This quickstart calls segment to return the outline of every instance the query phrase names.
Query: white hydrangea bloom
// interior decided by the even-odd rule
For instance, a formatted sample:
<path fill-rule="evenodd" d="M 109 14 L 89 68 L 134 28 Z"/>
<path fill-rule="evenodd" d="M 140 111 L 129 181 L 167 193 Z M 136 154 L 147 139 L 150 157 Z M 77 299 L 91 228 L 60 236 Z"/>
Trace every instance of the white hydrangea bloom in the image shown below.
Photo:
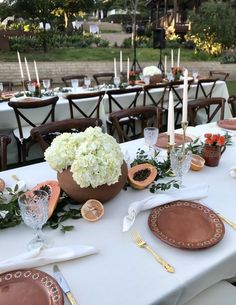
<path fill-rule="evenodd" d="M 158 67 L 154 66 L 147 66 L 149 67 L 145 67 L 143 70 L 143 76 L 148 76 L 161 75 L 162 73 L 162 72 Z"/>
<path fill-rule="evenodd" d="M 119 145 L 113 137 L 107 134 L 102 133 L 101 128 L 97 127 L 93 128 L 89 126 L 84 132 L 71 134 L 65 133 L 55 138 L 50 146 L 45 153 L 45 159 L 54 170 L 61 171 L 70 167 L 74 180 L 78 183 L 80 187 L 86 187 L 91 186 L 94 188 L 100 185 L 105 184 L 111 185 L 117 182 L 121 173 L 121 166 L 123 162 L 123 155 Z"/>

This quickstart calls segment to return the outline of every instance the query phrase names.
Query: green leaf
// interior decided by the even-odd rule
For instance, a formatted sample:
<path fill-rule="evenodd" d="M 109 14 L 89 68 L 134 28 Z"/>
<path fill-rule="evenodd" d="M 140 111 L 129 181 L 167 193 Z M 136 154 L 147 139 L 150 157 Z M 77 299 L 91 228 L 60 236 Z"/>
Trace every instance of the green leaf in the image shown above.
<path fill-rule="evenodd" d="M 74 226 L 70 225 L 72 226 L 65 226 L 61 225 L 61 229 L 60 230 L 64 233 L 71 231 L 74 229 Z"/>

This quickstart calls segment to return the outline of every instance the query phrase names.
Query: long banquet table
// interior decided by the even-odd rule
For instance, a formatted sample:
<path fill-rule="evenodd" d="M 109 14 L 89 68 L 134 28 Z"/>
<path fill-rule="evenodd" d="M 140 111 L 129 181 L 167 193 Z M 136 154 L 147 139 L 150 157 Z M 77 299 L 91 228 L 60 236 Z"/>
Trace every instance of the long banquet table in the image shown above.
<path fill-rule="evenodd" d="M 202 250 L 184 250 L 169 246 L 154 236 L 149 229 L 147 222 L 150 211 L 141 212 L 138 216 L 134 225 L 148 243 L 167 261 L 174 266 L 176 272 L 172 274 L 166 272 L 147 251 L 137 247 L 132 240 L 129 232 L 122 233 L 122 221 L 127 212 L 130 203 L 150 196 L 150 192 L 146 190 L 139 191 L 128 188 L 127 192 L 123 190 L 111 201 L 104 204 L 105 210 L 104 218 L 93 224 L 82 219 L 76 220 L 67 220 L 65 224 L 75 226 L 74 230 L 65 234 L 58 230 L 44 229 L 45 233 L 54 241 L 54 246 L 68 245 L 77 243 L 91 245 L 99 249 L 97 254 L 61 263 L 59 265 L 79 305 L 87 304 L 94 305 L 182 305 L 204 289 L 221 280 L 236 276 L 236 245 L 235 240 L 236 232 L 225 223 L 225 236 L 219 243 L 212 247 Z M 235 157 L 236 149 L 236 134 L 233 132 L 233 146 L 228 146 L 222 157 L 218 167 L 205 167 L 199 172 L 189 171 L 184 177 L 184 185 L 191 186 L 204 182 L 209 185 L 209 195 L 202 202 L 236 223 L 236 180 L 229 175 L 230 168 L 236 165 Z M 0 256 L 1 260 L 25 252 L 27 243 L 32 238 L 32 230 L 22 224 L 17 227 L 0 231 L 1 252 Z M 14 182 L 11 176 L 15 174 L 26 182 L 28 187 L 32 187 L 37 183 L 49 179 L 56 179 L 56 173 L 50 169 L 46 162 L 19 168 L 0 173 L 0 177 L 4 179 L 8 185 L 12 185 Z M 128 152 L 132 159 L 139 147 L 146 149 L 144 139 L 134 141 L 122 144 L 121 146 L 124 153 Z M 187 134 L 198 136 L 206 132 L 214 132 L 219 131 L 215 123 L 188 128 Z M 40 268 L 52 275 L 52 264 Z M 166 154 L 163 149 L 161 155 Z"/>

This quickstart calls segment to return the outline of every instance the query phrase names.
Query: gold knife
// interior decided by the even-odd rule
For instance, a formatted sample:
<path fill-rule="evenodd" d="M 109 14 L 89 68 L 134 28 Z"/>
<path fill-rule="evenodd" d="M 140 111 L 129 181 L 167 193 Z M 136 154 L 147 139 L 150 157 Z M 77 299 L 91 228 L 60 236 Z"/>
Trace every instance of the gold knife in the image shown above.
<path fill-rule="evenodd" d="M 236 230 L 236 224 L 232 222 L 232 221 L 228 219 L 224 216 L 218 213 L 217 214 L 218 216 L 229 225 L 234 229 Z"/>
<path fill-rule="evenodd" d="M 56 279 L 58 283 L 67 297 L 71 305 L 77 305 L 77 303 L 73 295 L 70 290 L 69 286 L 60 270 L 58 266 L 56 265 L 54 265 L 53 268 L 54 276 Z"/>

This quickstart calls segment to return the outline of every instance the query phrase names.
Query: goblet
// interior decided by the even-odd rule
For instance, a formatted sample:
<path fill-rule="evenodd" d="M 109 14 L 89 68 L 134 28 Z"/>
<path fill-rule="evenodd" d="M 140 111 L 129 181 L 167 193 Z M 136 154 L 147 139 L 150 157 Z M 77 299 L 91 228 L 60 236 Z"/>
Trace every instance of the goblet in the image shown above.
<path fill-rule="evenodd" d="M 35 238 L 30 241 L 27 247 L 30 250 L 38 248 L 47 247 L 50 243 L 48 239 L 42 233 L 42 227 L 46 222 L 48 218 L 48 193 L 43 190 L 34 190 L 36 191 L 31 191 L 24 193 L 18 197 L 18 201 L 22 218 L 25 224 L 31 228 L 33 228 L 35 232 Z"/>
<path fill-rule="evenodd" d="M 179 181 L 180 186 L 183 186 L 182 182 L 183 180 L 183 175 L 187 173 L 189 171 L 191 163 L 192 156 L 192 152 L 181 149 L 176 148 L 171 150 L 170 155 L 171 167 L 175 174 L 176 174 L 177 178 Z"/>
<path fill-rule="evenodd" d="M 113 78 L 114 84 L 116 88 L 119 88 L 119 86 L 121 82 L 120 77 L 118 76 Z"/>
<path fill-rule="evenodd" d="M 148 154 L 151 156 L 152 156 L 153 150 L 158 138 L 159 133 L 159 129 L 155 127 L 148 127 L 144 128 L 144 135 L 145 143 L 149 146 L 149 150 Z"/>
<path fill-rule="evenodd" d="M 73 92 L 77 92 L 78 86 L 79 86 L 79 82 L 78 79 L 72 79 L 71 82 L 72 90 Z"/>
<path fill-rule="evenodd" d="M 91 79 L 87 77 L 84 78 L 84 83 L 86 87 L 86 89 L 88 89 L 91 83 Z"/>
<path fill-rule="evenodd" d="M 32 96 L 34 96 L 36 88 L 35 83 L 33 82 L 29 82 L 27 86 L 29 91 L 30 91 Z"/>
<path fill-rule="evenodd" d="M 194 70 L 193 69 L 192 74 L 195 84 L 197 82 L 198 74 L 198 70 Z"/>
<path fill-rule="evenodd" d="M 51 83 L 50 79 L 43 79 L 42 83 L 43 81 L 43 86 L 45 90 L 45 92 L 47 92 L 51 85 Z"/>

